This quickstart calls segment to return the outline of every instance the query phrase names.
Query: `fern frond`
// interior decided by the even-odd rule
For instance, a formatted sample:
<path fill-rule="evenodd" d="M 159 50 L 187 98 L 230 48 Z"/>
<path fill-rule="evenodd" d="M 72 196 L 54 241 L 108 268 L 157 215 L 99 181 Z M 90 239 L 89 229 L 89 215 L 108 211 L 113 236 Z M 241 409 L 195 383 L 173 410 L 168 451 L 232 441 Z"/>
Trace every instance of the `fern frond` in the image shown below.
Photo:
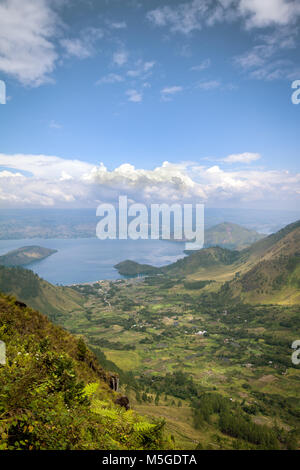
<path fill-rule="evenodd" d="M 83 393 L 86 397 L 91 398 L 97 391 L 99 387 L 99 383 L 90 383 L 86 385 L 83 391 Z"/>

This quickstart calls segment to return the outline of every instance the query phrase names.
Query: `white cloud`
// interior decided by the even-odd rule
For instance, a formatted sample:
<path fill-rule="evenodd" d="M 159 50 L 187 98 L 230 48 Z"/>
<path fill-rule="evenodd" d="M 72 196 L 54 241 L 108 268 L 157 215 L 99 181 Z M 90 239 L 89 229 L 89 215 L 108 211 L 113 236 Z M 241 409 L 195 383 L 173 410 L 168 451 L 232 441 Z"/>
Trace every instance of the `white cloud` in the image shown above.
<path fill-rule="evenodd" d="M 209 8 L 209 0 L 193 0 L 172 7 L 170 6 L 164 6 L 148 12 L 147 17 L 151 22 L 157 26 L 168 26 L 172 32 L 179 32 L 184 34 L 188 34 L 195 30 L 200 30 L 202 27 L 202 21 Z"/>
<path fill-rule="evenodd" d="M 299 66 L 294 64 L 292 61 L 286 59 L 286 51 L 297 47 L 297 28 L 291 27 L 281 27 L 272 32 L 258 37 L 259 43 L 243 54 L 234 58 L 234 63 L 243 70 L 248 73 L 251 78 L 269 80 L 282 79 L 280 78 L 293 79 L 299 72 Z"/>
<path fill-rule="evenodd" d="M 113 29 L 126 29 L 127 27 L 127 25 L 125 21 L 121 21 L 123 22 L 112 22 L 108 25 Z"/>
<path fill-rule="evenodd" d="M 211 60 L 210 59 L 206 59 L 199 64 L 190 68 L 191 71 L 201 71 L 205 70 L 209 68 L 211 64 Z"/>
<path fill-rule="evenodd" d="M 74 56 L 78 58 L 83 59 L 88 57 L 92 54 L 90 50 L 86 45 L 84 41 L 78 38 L 74 38 L 72 39 L 65 39 L 61 40 L 61 44 L 62 46 L 66 51 L 69 56 Z"/>
<path fill-rule="evenodd" d="M 142 93 L 141 93 L 134 89 L 131 89 L 126 91 L 126 95 L 128 96 L 128 101 L 134 102 L 137 103 L 142 101 L 143 97 Z"/>
<path fill-rule="evenodd" d="M 196 87 L 201 89 L 207 91 L 219 88 L 221 85 L 221 83 L 217 80 L 209 80 L 211 81 L 207 81 L 199 82 Z"/>
<path fill-rule="evenodd" d="M 37 86 L 50 80 L 50 75 L 53 71 L 58 57 L 53 40 L 56 36 L 60 21 L 55 11 L 50 7 L 50 3 L 46 0 L 3 0 L 0 4 L 0 71 L 16 78 L 23 84 Z"/>
<path fill-rule="evenodd" d="M 10 171 L 4 170 L 5 171 L 0 171 L 0 178 L 24 178 L 24 177 L 21 173 L 15 172 L 15 173 Z"/>
<path fill-rule="evenodd" d="M 128 59 L 128 52 L 124 50 L 122 51 L 118 51 L 113 54 L 113 62 L 115 65 L 122 66 L 126 63 L 127 63 Z"/>
<path fill-rule="evenodd" d="M 93 166 L 80 160 L 68 160 L 53 156 L 22 154 L 16 154 L 12 155 L 0 154 L 0 166 L 12 169 L 25 171 L 36 177 L 43 179 L 55 180 L 60 178 L 62 176 L 62 172 L 70 173 L 72 170 L 72 176 L 75 178 L 79 178 L 85 173 L 90 171 Z"/>
<path fill-rule="evenodd" d="M 59 7 L 65 4 L 65 0 L 0 0 L 0 72 L 5 73 L 15 78 L 24 85 L 37 86 L 53 81 L 52 74 L 64 50 L 66 56 L 82 59 L 89 57 L 95 53 L 95 43 L 103 36 L 103 32 L 98 28 L 89 27 L 82 30 L 78 37 L 71 38 L 61 37 L 68 29 L 59 16 Z"/>
<path fill-rule="evenodd" d="M 73 56 L 79 59 L 85 59 L 95 54 L 95 45 L 98 40 L 102 38 L 104 34 L 102 30 L 98 28 L 85 28 L 80 34 L 80 38 L 65 38 L 60 41 L 61 46 L 64 48 L 68 56 Z"/>
<path fill-rule="evenodd" d="M 247 18 L 247 27 L 263 27 L 276 24 L 277 25 L 286 25 L 295 21 L 300 13 L 300 7 L 299 2 L 287 0 L 240 0 L 240 8 L 241 14 Z"/>
<path fill-rule="evenodd" d="M 253 153 L 245 152 L 246 153 L 236 154 L 232 154 L 222 160 L 223 161 L 227 163 L 243 163 L 248 164 L 254 161 L 256 161 L 260 159 L 261 157 L 261 155 L 257 153 Z"/>
<path fill-rule="evenodd" d="M 62 171 L 60 179 L 60 181 L 69 181 L 73 180 L 73 177 L 66 172 L 64 171 Z"/>
<path fill-rule="evenodd" d="M 198 166 L 192 163 L 173 164 L 166 162 L 152 170 L 138 169 L 128 163 L 122 165 L 110 171 L 103 164 L 97 166 L 76 160 L 67 160 L 57 157 L 50 157 L 43 155 L 8 155 L 0 154 L 0 165 L 5 168 L 0 174 L 1 181 L 0 190 L 0 207 L 21 206 L 94 207 L 101 201 L 115 202 L 120 194 L 126 194 L 130 199 L 140 202 L 200 202 L 221 207 L 228 205 L 240 207 L 259 203 L 259 207 L 269 202 L 274 206 L 277 202 L 290 207 L 300 205 L 300 175 L 283 170 L 235 170 L 221 169 L 218 165 L 210 166 Z M 244 155 L 257 155 L 255 154 L 240 154 Z M 25 172 L 28 176 L 20 172 Z"/>
<path fill-rule="evenodd" d="M 242 20 L 247 28 L 256 27 L 263 27 L 271 25 L 287 25 L 295 22 L 300 14 L 300 6 L 298 0 L 192 0 L 169 6 L 162 6 L 148 12 L 147 19 L 156 26 L 161 27 L 168 27 L 172 33 L 176 33 L 189 34 L 194 31 L 200 30 L 205 26 L 212 26 L 218 22 L 229 22 Z"/>
<path fill-rule="evenodd" d="M 96 82 L 96 85 L 104 84 L 108 84 L 119 83 L 123 81 L 124 81 L 124 77 L 121 76 L 121 75 L 113 73 L 109 73 L 111 74 L 106 75 Z"/>
<path fill-rule="evenodd" d="M 166 94 L 174 94 L 179 92 L 182 91 L 183 88 L 180 86 L 173 86 L 169 87 L 166 87 L 161 90 L 161 93 Z"/>
<path fill-rule="evenodd" d="M 184 90 L 182 86 L 168 86 L 170 87 L 166 87 L 161 90 L 161 96 L 164 101 L 168 101 L 171 100 L 172 96 Z"/>
<path fill-rule="evenodd" d="M 127 75 L 130 77 L 134 78 L 141 77 L 144 79 L 149 76 L 149 73 L 155 65 L 155 61 L 148 61 L 144 62 L 140 60 L 135 64 L 135 68 L 127 71 Z"/>

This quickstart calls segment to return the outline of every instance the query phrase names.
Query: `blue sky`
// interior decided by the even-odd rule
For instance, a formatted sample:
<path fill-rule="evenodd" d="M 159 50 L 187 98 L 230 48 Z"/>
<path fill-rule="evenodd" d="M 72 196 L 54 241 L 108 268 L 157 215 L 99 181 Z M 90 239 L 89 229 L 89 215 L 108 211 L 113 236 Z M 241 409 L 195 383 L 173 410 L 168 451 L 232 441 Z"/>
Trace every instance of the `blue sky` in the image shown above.
<path fill-rule="evenodd" d="M 190 0 L 183 1 L 65 0 L 0 0 L 0 79 L 5 81 L 7 89 L 7 105 L 0 105 L 0 207 L 15 206 L 75 207 L 92 206 L 121 192 L 127 192 L 132 199 L 199 200 L 216 207 L 298 208 L 300 195 L 299 146 L 300 107 L 291 103 L 291 83 L 300 77 L 299 51 L 300 2 L 289 0 Z"/>

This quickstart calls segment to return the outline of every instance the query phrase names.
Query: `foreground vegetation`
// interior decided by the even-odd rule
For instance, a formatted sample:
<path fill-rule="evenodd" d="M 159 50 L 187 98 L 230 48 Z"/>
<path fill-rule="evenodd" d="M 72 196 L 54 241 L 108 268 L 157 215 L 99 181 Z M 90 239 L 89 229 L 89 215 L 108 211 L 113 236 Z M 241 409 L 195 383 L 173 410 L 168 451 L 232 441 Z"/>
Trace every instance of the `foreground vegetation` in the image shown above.
<path fill-rule="evenodd" d="M 82 339 L 77 340 L 60 328 L 53 325 L 41 314 L 28 308 L 12 298 L 0 295 L 0 338 L 5 342 L 7 350 L 7 364 L 0 366 L 0 450 L 81 449 L 156 449 L 169 448 L 173 444 L 165 439 L 163 432 L 164 424 L 162 420 L 153 421 L 143 418 L 133 411 L 117 404 L 118 395 L 109 388 L 109 375 L 98 363 L 97 359 L 86 347 Z"/>

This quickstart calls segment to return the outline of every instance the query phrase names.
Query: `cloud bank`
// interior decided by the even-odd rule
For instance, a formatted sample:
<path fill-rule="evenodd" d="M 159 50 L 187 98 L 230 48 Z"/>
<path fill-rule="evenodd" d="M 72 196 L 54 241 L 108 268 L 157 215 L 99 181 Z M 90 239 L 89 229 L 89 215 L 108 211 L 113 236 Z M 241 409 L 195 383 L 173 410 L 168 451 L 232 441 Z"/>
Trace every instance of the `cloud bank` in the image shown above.
<path fill-rule="evenodd" d="M 258 154 L 245 153 L 231 155 L 223 159 L 226 165 L 223 169 L 220 165 L 202 166 L 192 163 L 175 164 L 167 162 L 153 169 L 137 169 L 128 162 L 110 171 L 102 164 L 97 166 L 78 160 L 67 160 L 56 156 L 34 155 L 10 155 L 0 154 L 0 164 L 3 169 L 0 173 L 0 207 L 94 207 L 101 202 L 115 202 L 120 194 L 126 195 L 133 201 L 149 203 L 200 202 L 217 207 L 265 206 L 269 204 L 275 209 L 277 201 L 289 208 L 300 206 L 300 174 L 281 170 L 245 169 L 228 169 L 228 163 L 251 163 L 259 158 Z"/>

